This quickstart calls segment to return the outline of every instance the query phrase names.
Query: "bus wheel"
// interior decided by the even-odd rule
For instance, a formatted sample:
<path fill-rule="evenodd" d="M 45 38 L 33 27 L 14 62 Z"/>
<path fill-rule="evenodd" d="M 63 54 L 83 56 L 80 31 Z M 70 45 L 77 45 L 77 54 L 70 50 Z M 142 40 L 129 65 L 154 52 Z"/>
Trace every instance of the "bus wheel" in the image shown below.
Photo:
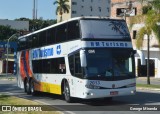
<path fill-rule="evenodd" d="M 27 79 L 26 84 L 26 91 L 28 95 L 31 94 L 31 90 L 29 81 Z"/>
<path fill-rule="evenodd" d="M 64 84 L 64 97 L 67 103 L 68 101 L 68 103 L 72 102 L 72 98 L 70 96 L 70 90 L 69 85 L 67 81 L 65 81 Z"/>
<path fill-rule="evenodd" d="M 30 90 L 33 97 L 34 95 L 35 97 L 36 93 L 34 86 L 34 81 L 32 79 L 30 82 Z"/>
<path fill-rule="evenodd" d="M 24 82 L 24 91 L 26 94 L 27 90 L 26 79 Z"/>

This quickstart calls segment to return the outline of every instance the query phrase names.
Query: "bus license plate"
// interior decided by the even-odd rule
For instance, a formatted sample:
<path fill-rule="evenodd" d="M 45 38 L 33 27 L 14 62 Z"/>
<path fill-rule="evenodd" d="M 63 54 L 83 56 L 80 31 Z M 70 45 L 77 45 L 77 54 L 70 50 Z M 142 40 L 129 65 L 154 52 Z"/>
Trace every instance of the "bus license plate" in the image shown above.
<path fill-rule="evenodd" d="M 118 95 L 118 91 L 112 91 L 111 90 L 110 95 Z"/>

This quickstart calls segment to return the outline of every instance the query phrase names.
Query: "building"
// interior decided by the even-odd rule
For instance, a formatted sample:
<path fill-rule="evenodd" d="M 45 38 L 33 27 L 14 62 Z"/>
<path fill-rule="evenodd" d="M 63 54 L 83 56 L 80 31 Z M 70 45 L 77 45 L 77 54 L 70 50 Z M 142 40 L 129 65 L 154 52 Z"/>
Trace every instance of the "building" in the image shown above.
<path fill-rule="evenodd" d="M 17 21 L 4 19 L 0 19 L 0 25 L 7 26 L 9 26 L 13 29 L 22 30 L 29 31 L 29 21 Z"/>
<path fill-rule="evenodd" d="M 110 16 L 110 8 L 111 0 L 69 0 L 69 2 L 68 3 L 70 7 L 69 12 L 70 13 L 65 13 L 62 15 L 62 19 L 65 20 L 75 17 L 88 16 L 93 16 L 108 17 Z M 57 16 L 57 20 L 59 23 L 60 17 L 59 12 Z"/>
<path fill-rule="evenodd" d="M 118 18 L 125 18 L 128 25 L 128 26 L 130 25 L 130 21 L 132 17 L 133 16 L 137 15 L 142 14 L 142 10 L 143 6 L 138 0 L 112 0 L 111 3 L 111 17 Z M 157 41 L 158 42 L 153 33 L 152 36 L 150 39 L 150 61 L 149 59 L 150 67 L 150 76 L 157 78 L 160 78 L 160 48 L 159 50 Z M 147 74 L 147 65 L 141 65 L 140 62 L 140 58 L 138 54 L 135 55 L 136 65 L 136 75 L 139 76 L 146 76 Z M 135 42 L 136 40 L 137 31 L 144 26 L 143 19 L 142 20 L 140 23 L 134 24 L 130 30 L 131 37 L 132 39 L 132 43 L 135 50 L 136 48 Z M 143 46 L 141 51 L 142 51 L 144 55 L 146 60 L 147 60 L 147 38 L 148 37 L 144 36 Z M 126 14 L 125 12 L 126 10 Z"/>
<path fill-rule="evenodd" d="M 138 0 L 111 0 L 111 17 L 118 18 L 122 18 L 124 17 L 124 13 L 126 9 L 127 10 L 126 17 L 134 16 L 137 15 L 142 14 L 142 9 L 141 11 L 142 7 L 142 5 L 139 1 L 138 3 Z"/>
<path fill-rule="evenodd" d="M 0 19 L 0 25 L 7 26 L 9 26 L 14 29 L 20 30 L 29 31 L 29 21 L 17 21 L 4 19 Z M 6 55 L 6 48 L 3 48 L 7 46 L 3 46 L 3 42 L 0 42 L 0 73 L 6 73 L 6 60 L 7 62 Z M 14 66 L 14 58 L 13 49 L 9 48 L 8 53 L 9 51 L 8 60 L 8 73 L 13 73 L 14 71 L 13 72 Z"/>

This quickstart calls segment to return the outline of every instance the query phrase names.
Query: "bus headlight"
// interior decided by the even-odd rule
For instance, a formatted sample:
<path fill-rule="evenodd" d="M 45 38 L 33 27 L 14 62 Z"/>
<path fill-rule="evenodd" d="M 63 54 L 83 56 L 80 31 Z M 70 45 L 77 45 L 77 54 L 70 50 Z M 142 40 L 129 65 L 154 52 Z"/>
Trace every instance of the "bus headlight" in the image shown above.
<path fill-rule="evenodd" d="M 91 89 L 100 89 L 100 87 L 95 85 L 85 85 L 86 88 Z"/>

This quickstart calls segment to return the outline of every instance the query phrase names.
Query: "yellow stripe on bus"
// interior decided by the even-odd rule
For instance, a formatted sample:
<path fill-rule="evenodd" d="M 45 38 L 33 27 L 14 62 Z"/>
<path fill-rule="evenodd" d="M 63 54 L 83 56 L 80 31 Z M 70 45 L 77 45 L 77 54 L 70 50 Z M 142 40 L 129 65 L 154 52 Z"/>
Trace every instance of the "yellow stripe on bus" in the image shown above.
<path fill-rule="evenodd" d="M 43 82 L 41 82 L 41 88 L 43 92 L 45 92 L 57 94 L 61 95 L 61 85 L 52 84 Z"/>

